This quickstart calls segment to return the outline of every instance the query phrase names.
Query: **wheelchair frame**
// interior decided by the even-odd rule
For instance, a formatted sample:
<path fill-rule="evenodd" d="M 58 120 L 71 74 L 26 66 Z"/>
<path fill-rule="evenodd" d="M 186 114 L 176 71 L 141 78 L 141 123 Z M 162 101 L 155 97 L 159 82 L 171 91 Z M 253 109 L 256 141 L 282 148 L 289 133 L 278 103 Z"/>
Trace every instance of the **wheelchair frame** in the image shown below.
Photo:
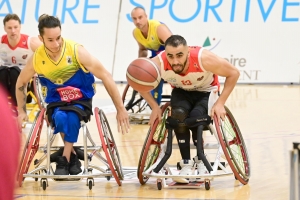
<path fill-rule="evenodd" d="M 28 115 L 28 122 L 25 122 L 23 125 L 23 129 L 26 125 L 27 124 L 31 124 L 34 122 L 37 112 L 41 110 L 46 104 L 43 100 L 44 98 L 42 97 L 40 84 L 38 79 L 37 76 L 35 76 L 31 79 L 30 83 L 33 87 L 33 91 L 27 91 L 27 96 L 30 95 L 34 101 L 34 103 L 27 103 L 26 106 L 29 112 Z"/>
<path fill-rule="evenodd" d="M 99 177 L 105 177 L 108 181 L 113 176 L 120 187 L 124 176 L 119 155 L 116 144 L 106 117 L 103 111 L 97 107 L 94 108 L 94 112 L 98 131 L 100 137 L 101 145 L 98 145 L 92 140 L 91 135 L 84 121 L 81 121 L 81 127 L 83 135 L 83 146 L 78 147 L 84 150 L 84 162 L 82 175 L 54 175 L 54 171 L 50 163 L 50 152 L 59 148 L 51 146 L 56 136 L 48 123 L 44 118 L 46 104 L 44 100 L 38 78 L 35 76 L 34 83 L 34 90 L 37 95 L 39 108 L 36 115 L 26 141 L 19 166 L 17 176 L 17 180 L 20 188 L 26 177 L 33 177 L 37 182 L 40 177 L 40 185 L 45 191 L 48 186 L 48 179 L 50 178 L 56 181 L 64 180 L 73 181 L 77 181 L 87 178 L 86 184 L 89 188 L 91 190 L 94 185 L 94 178 Z M 39 143 L 44 121 L 46 121 L 47 129 L 47 142 L 43 147 L 39 147 Z M 29 172 L 28 171 L 35 156 L 38 150 L 39 151 L 44 153 L 41 158 L 34 160 L 35 169 Z M 90 162 L 93 156 L 97 157 L 106 168 L 95 165 Z M 93 169 L 97 170 L 101 173 L 92 173 Z M 46 160 L 46 164 L 41 166 L 41 164 Z M 89 146 L 87 145 L 88 141 L 91 142 Z M 89 151 L 89 157 L 86 156 Z"/>
<path fill-rule="evenodd" d="M 203 149 L 217 149 L 215 159 L 212 165 L 212 170 L 209 174 L 199 175 L 190 175 L 186 176 L 174 175 L 171 169 L 175 165 L 170 165 L 162 161 L 167 148 L 177 147 L 177 145 L 172 145 L 174 133 L 167 130 L 165 126 L 165 121 L 170 114 L 171 108 L 168 102 L 162 108 L 162 120 L 160 124 L 157 120 L 154 124 L 153 127 L 149 129 L 148 134 L 145 140 L 141 153 L 138 166 L 138 172 L 137 172 L 139 180 L 142 185 L 146 183 L 150 177 L 157 178 L 157 187 L 159 190 L 170 187 L 175 188 L 198 188 L 204 184 L 206 190 L 210 190 L 210 181 L 219 176 L 225 176 L 232 175 L 244 185 L 248 183 L 250 176 L 250 164 L 248 155 L 244 141 L 238 126 L 232 114 L 226 106 L 226 120 L 219 125 L 216 116 L 213 121 L 214 125 L 210 124 L 207 128 L 215 137 L 218 143 L 216 144 L 205 144 Z M 187 178 L 195 180 L 201 178 L 201 183 L 178 184 L 174 183 L 167 184 L 166 178 Z M 158 173 L 153 173 L 153 170 L 159 165 L 163 166 Z M 232 172 L 225 168 L 229 165 Z M 224 173 L 218 173 L 218 170 L 222 170 Z M 222 163 L 221 159 L 225 159 Z M 225 165 L 224 162 L 228 162 Z"/>

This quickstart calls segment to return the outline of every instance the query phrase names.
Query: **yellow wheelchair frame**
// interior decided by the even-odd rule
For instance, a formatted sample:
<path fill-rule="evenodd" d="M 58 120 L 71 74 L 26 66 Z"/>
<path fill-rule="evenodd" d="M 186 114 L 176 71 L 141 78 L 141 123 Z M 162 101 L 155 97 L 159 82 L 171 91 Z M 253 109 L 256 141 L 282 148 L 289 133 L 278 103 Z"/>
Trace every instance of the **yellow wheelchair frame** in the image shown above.
<path fill-rule="evenodd" d="M 26 106 L 28 114 L 28 121 L 23 124 L 23 128 L 25 127 L 27 123 L 32 124 L 34 121 L 36 117 L 36 113 L 37 115 L 38 111 L 40 111 L 42 106 L 41 104 L 41 100 L 38 93 L 39 88 L 38 87 L 38 78 L 35 76 L 30 80 L 29 85 L 31 85 L 33 90 L 28 90 L 27 93 L 27 97 L 29 96 L 34 100 L 30 103 L 27 103 Z M 41 91 L 42 93 L 44 92 L 42 91 Z"/>

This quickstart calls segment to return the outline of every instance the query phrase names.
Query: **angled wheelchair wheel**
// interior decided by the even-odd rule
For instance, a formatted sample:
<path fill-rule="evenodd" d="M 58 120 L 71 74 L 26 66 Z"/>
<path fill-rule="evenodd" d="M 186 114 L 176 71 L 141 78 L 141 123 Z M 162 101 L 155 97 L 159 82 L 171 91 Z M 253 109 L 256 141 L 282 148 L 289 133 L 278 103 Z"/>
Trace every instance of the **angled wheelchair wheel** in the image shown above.
<path fill-rule="evenodd" d="M 128 84 L 127 84 L 123 92 L 122 97 L 123 102 L 127 111 L 129 111 L 133 113 L 139 113 L 143 111 L 146 108 L 147 104 L 147 103 L 140 94 L 136 91 L 134 91 L 132 87 Z"/>
<path fill-rule="evenodd" d="M 45 109 L 42 109 L 42 110 L 38 112 L 33 123 L 30 131 L 28 135 L 27 140 L 24 146 L 23 152 L 21 158 L 18 171 L 18 183 L 21 188 L 24 179 L 23 174 L 26 174 L 35 155 L 38 150 L 39 146 L 40 137 L 43 125 Z"/>
<path fill-rule="evenodd" d="M 219 139 L 224 153 L 227 160 L 235 176 L 235 178 L 245 185 L 248 183 L 250 176 L 250 162 L 245 143 L 240 130 L 237 123 L 229 109 L 225 106 L 226 113 L 225 120 L 221 125 L 218 124 L 216 116 L 214 119 L 214 121 Z"/>
<path fill-rule="evenodd" d="M 144 184 L 148 181 L 149 177 L 143 175 L 143 171 L 144 172 L 151 166 L 155 163 L 158 157 L 161 150 L 161 144 L 163 144 L 165 140 L 167 134 L 167 130 L 165 127 L 165 122 L 167 118 L 170 114 L 170 110 L 169 103 L 167 103 L 162 106 L 162 119 L 160 123 L 156 120 L 153 125 L 149 130 L 142 149 L 139 160 L 137 172 L 140 184 Z"/>
<path fill-rule="evenodd" d="M 119 186 L 122 184 L 120 180 L 123 180 L 124 177 L 122 169 L 121 162 L 117 148 L 116 144 L 113 137 L 109 124 L 105 115 L 103 111 L 96 107 L 94 110 L 97 125 L 102 145 L 108 164 L 113 175 L 115 179 Z"/>

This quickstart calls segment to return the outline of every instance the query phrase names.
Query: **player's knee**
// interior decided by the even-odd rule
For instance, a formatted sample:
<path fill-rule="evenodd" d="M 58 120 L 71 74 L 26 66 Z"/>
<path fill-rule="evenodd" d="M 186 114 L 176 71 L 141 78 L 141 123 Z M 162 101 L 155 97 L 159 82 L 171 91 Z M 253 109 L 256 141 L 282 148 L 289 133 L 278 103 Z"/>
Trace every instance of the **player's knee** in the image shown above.
<path fill-rule="evenodd" d="M 191 111 L 188 118 L 185 119 L 185 124 L 189 127 L 196 127 L 200 125 L 207 125 L 211 123 L 211 117 L 206 113 L 204 113 L 196 109 L 195 109 Z"/>
<path fill-rule="evenodd" d="M 188 111 L 185 108 L 177 106 L 174 106 L 173 108 L 172 106 L 171 117 L 168 117 L 167 121 L 166 119 L 166 126 L 168 129 L 170 128 L 174 129 L 177 133 L 183 133 L 187 132 L 188 129 L 185 124 L 184 121 L 188 115 Z"/>
<path fill-rule="evenodd" d="M 58 110 L 58 111 L 55 112 L 53 116 L 53 118 L 55 122 L 56 125 L 61 124 L 65 124 L 67 120 L 67 114 L 64 112 L 62 112 Z"/>
<path fill-rule="evenodd" d="M 179 122 L 184 122 L 184 121 L 187 117 L 189 114 L 188 110 L 182 107 L 178 106 L 173 106 L 172 109 L 171 113 L 171 117 L 175 119 Z"/>

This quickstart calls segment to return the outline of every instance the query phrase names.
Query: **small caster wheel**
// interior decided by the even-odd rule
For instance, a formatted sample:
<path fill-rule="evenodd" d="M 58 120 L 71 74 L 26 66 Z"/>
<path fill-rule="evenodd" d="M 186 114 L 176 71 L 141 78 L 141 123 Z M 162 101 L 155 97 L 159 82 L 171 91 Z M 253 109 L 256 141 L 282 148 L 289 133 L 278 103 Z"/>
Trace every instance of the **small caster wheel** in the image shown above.
<path fill-rule="evenodd" d="M 111 176 L 106 176 L 106 178 L 109 182 L 111 178 Z"/>
<path fill-rule="evenodd" d="M 162 188 L 162 184 L 161 180 L 157 180 L 157 186 L 158 190 L 161 190 Z"/>
<path fill-rule="evenodd" d="M 89 190 L 92 190 L 93 183 L 92 180 L 89 180 L 88 184 Z"/>
<path fill-rule="evenodd" d="M 42 187 L 44 191 L 46 190 L 47 186 L 47 181 L 46 180 L 42 180 Z"/>
<path fill-rule="evenodd" d="M 206 190 L 210 190 L 210 181 L 205 181 L 205 188 Z"/>

